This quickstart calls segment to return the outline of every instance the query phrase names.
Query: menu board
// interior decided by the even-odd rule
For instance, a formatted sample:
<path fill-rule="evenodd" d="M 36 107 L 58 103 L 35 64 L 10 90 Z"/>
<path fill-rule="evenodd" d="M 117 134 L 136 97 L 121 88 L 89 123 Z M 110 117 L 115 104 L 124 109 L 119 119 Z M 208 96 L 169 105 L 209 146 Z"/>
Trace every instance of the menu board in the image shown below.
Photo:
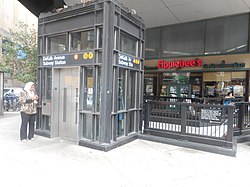
<path fill-rule="evenodd" d="M 203 121 L 201 122 L 216 123 L 217 123 L 221 121 L 222 113 L 222 112 L 221 108 L 211 108 L 207 109 L 201 109 L 201 118 L 199 118 Z"/>

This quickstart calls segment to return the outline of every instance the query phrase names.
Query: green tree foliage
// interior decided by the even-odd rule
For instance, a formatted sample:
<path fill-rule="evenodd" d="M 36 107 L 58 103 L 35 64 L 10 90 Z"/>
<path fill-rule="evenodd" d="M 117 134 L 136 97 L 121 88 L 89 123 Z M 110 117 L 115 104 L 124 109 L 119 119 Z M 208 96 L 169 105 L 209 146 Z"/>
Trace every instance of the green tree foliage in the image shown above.
<path fill-rule="evenodd" d="M 22 81 L 22 82 L 35 81 L 36 77 L 37 59 L 37 33 L 34 27 L 30 27 L 26 24 L 20 22 L 18 26 L 18 31 L 14 32 L 11 28 L 7 36 L 2 37 L 2 51 L 3 63 L 0 64 L 0 70 L 1 70 L 9 74 L 13 78 Z"/>

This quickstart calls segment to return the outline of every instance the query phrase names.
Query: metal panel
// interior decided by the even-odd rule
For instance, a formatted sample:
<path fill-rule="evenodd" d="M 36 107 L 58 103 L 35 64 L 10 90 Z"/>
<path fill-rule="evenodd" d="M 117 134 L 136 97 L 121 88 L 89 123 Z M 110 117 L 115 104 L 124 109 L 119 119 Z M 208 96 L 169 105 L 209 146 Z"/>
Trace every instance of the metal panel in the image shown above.
<path fill-rule="evenodd" d="M 59 131 L 59 137 L 76 141 L 77 139 L 77 135 L 78 103 L 78 89 L 79 77 L 79 73 L 77 68 L 66 68 L 61 70 L 57 72 L 60 74 L 59 87 L 59 104 L 57 109 L 54 114 L 54 115 L 58 115 Z"/>
<path fill-rule="evenodd" d="M 72 17 L 67 19 L 60 20 L 58 21 L 45 24 L 44 29 L 44 35 L 52 34 L 62 32 L 60 31 L 74 30 L 81 28 L 92 26 L 94 25 L 94 13 L 90 13 L 92 14 L 87 14 L 83 16 L 76 17 Z"/>
<path fill-rule="evenodd" d="M 144 26 L 140 18 L 132 14 L 124 7 L 115 0 L 104 0 L 94 2 L 90 8 L 84 7 L 78 5 L 65 9 L 58 13 L 45 13 L 40 16 L 39 23 L 39 48 L 40 65 L 41 70 L 49 67 L 53 69 L 52 77 L 53 81 L 52 90 L 52 107 L 50 112 L 46 102 L 42 109 L 44 114 L 51 114 L 51 137 L 58 137 L 77 140 L 78 143 L 84 142 L 83 146 L 91 142 L 96 145 L 95 147 L 112 144 L 121 146 L 121 142 L 127 142 L 138 128 L 137 122 L 141 121 L 140 115 L 141 109 L 139 100 L 142 100 L 142 91 L 135 93 L 133 108 L 127 106 L 120 111 L 117 110 L 119 69 L 123 69 L 126 74 L 131 70 L 137 74 L 142 74 L 141 70 L 144 60 L 137 50 L 132 56 L 121 51 L 120 46 L 120 35 L 121 31 L 135 39 L 137 48 L 144 45 L 144 31 Z M 89 28 L 94 29 L 94 46 L 92 50 L 73 51 L 69 51 L 70 36 L 68 37 L 71 32 L 79 32 Z M 66 42 L 63 42 L 63 54 L 56 54 L 46 55 L 46 38 L 57 36 L 64 33 Z M 86 73 L 85 69 L 94 69 L 93 80 L 93 104 L 88 110 L 85 106 L 86 94 Z M 135 83 L 136 86 L 142 88 L 143 76 L 135 76 L 129 81 Z M 119 121 L 118 116 L 123 116 L 122 124 L 124 129 L 118 140 L 117 130 Z M 124 90 L 126 97 L 130 97 L 131 95 L 128 89 L 128 75 L 123 79 L 126 84 L 126 90 Z M 84 52 L 93 54 L 91 61 L 83 60 Z M 124 102 L 128 104 L 129 98 L 124 98 Z M 78 84 L 81 81 L 79 90 L 74 84 Z M 78 66 L 81 72 L 74 72 Z M 72 81 L 76 75 L 78 76 L 77 81 Z M 123 64 L 128 64 L 129 66 L 119 64 L 123 59 Z M 78 93 L 79 91 L 80 105 L 78 102 Z M 43 77 L 40 77 L 38 81 L 42 82 Z M 123 58 L 119 58 L 119 54 L 123 54 Z M 121 26 L 121 19 L 123 19 L 122 27 Z M 54 61 L 59 59 L 59 63 Z M 116 40 L 116 48 L 114 43 Z M 57 53 L 61 53 L 59 49 Z M 74 58 L 76 54 L 78 58 Z M 129 59 L 127 62 L 125 58 Z M 73 128 L 71 124 L 75 125 Z M 130 122 L 131 128 L 129 126 Z"/>

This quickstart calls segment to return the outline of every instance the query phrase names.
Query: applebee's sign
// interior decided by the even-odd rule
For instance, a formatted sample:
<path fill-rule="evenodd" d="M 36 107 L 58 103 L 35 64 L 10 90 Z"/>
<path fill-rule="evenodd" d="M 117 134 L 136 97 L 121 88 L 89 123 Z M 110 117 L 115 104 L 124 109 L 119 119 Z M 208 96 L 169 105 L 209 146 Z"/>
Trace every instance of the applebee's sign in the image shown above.
<path fill-rule="evenodd" d="M 185 60 L 181 60 L 183 59 L 178 60 L 168 61 L 162 60 L 158 60 L 158 69 L 171 69 L 175 68 L 192 67 L 201 67 L 202 65 L 202 63 L 200 59 L 196 58 L 197 59 Z"/>

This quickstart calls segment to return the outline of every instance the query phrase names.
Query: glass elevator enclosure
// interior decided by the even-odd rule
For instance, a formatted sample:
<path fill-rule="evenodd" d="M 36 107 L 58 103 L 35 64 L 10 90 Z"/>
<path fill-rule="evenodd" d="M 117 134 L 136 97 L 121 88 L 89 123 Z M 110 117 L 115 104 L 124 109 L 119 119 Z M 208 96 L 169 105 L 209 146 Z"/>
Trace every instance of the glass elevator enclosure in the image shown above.
<path fill-rule="evenodd" d="M 39 17 L 38 33 L 39 47 L 38 74 L 38 87 L 40 99 L 38 110 L 38 118 L 36 128 L 36 134 L 52 138 L 57 137 L 64 139 L 75 141 L 77 144 L 105 151 L 107 151 L 137 138 L 140 124 L 142 123 L 143 91 L 144 57 L 144 38 L 145 28 L 141 18 L 131 13 L 131 11 L 115 0 L 100 0 L 86 5 L 80 4 L 55 12 L 42 13 Z"/>

